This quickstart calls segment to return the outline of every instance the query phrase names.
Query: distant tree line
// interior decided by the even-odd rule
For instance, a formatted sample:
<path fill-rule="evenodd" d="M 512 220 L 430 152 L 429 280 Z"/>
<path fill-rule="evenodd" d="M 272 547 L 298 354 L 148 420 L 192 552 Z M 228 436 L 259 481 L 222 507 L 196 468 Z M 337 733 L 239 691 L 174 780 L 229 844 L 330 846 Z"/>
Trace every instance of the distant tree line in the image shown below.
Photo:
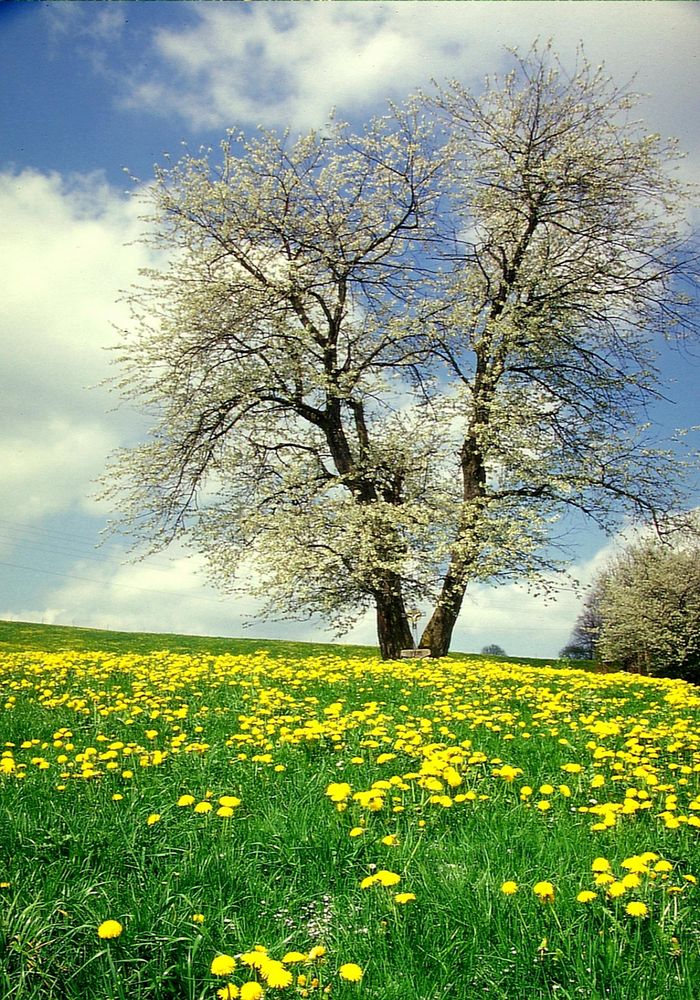
<path fill-rule="evenodd" d="M 654 536 L 642 538 L 630 544 L 606 565 L 595 580 L 573 629 L 569 642 L 559 654 L 567 658 L 597 659 L 623 669 L 648 675 L 677 677 L 700 684 L 700 523 L 697 519 L 692 525 L 672 530 L 667 537 Z"/>

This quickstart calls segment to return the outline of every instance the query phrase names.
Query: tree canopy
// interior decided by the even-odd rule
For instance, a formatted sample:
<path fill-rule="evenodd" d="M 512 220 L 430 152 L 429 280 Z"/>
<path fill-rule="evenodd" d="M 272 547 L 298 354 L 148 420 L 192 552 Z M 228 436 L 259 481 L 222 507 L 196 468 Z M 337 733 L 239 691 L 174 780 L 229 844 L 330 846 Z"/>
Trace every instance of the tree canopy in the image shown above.
<path fill-rule="evenodd" d="M 132 292 L 133 322 L 118 351 L 120 390 L 156 417 L 151 439 L 116 456 L 106 478 L 107 492 L 121 512 L 120 527 L 157 547 L 181 536 L 206 555 L 214 581 L 230 588 L 252 564 L 268 615 L 321 615 L 340 631 L 373 605 L 382 655 L 392 658 L 413 645 L 407 608 L 428 603 L 434 608 L 419 643 L 438 655 L 446 654 L 467 587 L 472 581 L 538 577 L 556 566 L 550 543 L 565 510 L 581 512 L 608 528 L 624 514 L 658 520 L 684 501 L 683 464 L 673 449 L 659 450 L 638 419 L 660 388 L 654 366 L 654 338 L 684 338 L 694 331 L 683 211 L 687 193 L 671 172 L 676 148 L 630 119 L 634 98 L 584 61 L 568 76 L 549 51 L 533 51 L 476 97 L 457 82 L 393 107 L 358 132 L 339 122 L 299 137 L 260 130 L 253 138 L 231 131 L 216 156 L 205 151 L 159 168 L 149 189 L 151 238 L 169 257 Z"/>
<path fill-rule="evenodd" d="M 690 527 L 671 532 L 663 542 L 656 536 L 643 537 L 630 544 L 603 569 L 596 583 L 594 604 L 598 623 L 596 645 L 601 657 L 626 669 L 645 674 L 678 677 L 700 684 L 700 523 L 696 516 Z"/>

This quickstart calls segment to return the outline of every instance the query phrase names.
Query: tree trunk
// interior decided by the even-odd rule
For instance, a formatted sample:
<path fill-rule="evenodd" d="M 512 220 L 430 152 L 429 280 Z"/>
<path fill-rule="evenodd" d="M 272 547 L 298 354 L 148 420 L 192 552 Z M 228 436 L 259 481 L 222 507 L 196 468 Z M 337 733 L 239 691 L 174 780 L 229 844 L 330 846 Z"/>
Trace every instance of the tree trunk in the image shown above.
<path fill-rule="evenodd" d="M 441 657 L 447 655 L 451 646 L 452 635 L 461 607 L 464 591 L 452 594 L 448 600 L 442 599 L 428 622 L 420 640 L 420 647 L 431 649 L 431 657 Z"/>
<path fill-rule="evenodd" d="M 403 598 L 400 593 L 379 591 L 375 594 L 376 610 L 377 632 L 382 659 L 400 659 L 401 650 L 413 648 L 413 639 L 409 622 L 406 615 Z"/>

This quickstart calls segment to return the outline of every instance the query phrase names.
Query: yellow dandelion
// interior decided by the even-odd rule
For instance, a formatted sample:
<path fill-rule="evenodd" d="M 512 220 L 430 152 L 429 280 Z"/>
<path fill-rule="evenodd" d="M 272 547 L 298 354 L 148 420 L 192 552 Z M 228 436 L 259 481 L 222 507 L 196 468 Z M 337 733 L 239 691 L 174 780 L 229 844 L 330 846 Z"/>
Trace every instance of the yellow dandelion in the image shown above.
<path fill-rule="evenodd" d="M 260 967 L 260 973 L 268 985 L 272 988 L 284 989 L 292 983 L 293 979 L 292 973 L 284 967 L 282 962 L 274 960 L 267 960 L 262 963 Z"/>
<path fill-rule="evenodd" d="M 239 956 L 241 961 L 248 966 L 259 969 L 266 961 L 270 961 L 267 956 L 266 949 L 261 946 L 257 946 L 254 950 L 244 953 Z"/>
<path fill-rule="evenodd" d="M 194 808 L 194 812 L 198 814 L 203 814 L 207 813 L 211 811 L 213 807 L 211 802 L 207 801 L 200 801 Z"/>
<path fill-rule="evenodd" d="M 222 818 L 229 818 L 234 815 L 234 811 L 231 807 L 225 806 L 220 806 L 216 811 L 216 815 Z"/>
<path fill-rule="evenodd" d="M 640 886 L 641 882 L 640 876 L 635 872 L 631 872 L 627 874 L 620 880 L 622 885 L 626 888 L 636 888 Z"/>
<path fill-rule="evenodd" d="M 327 954 L 327 950 L 323 945 L 317 945 L 310 950 L 308 954 L 308 961 L 314 961 L 323 957 Z"/>
<path fill-rule="evenodd" d="M 358 982 L 362 979 L 363 971 L 361 967 L 354 963 L 345 963 L 339 967 L 338 971 L 341 978 L 349 982 Z"/>
<path fill-rule="evenodd" d="M 155 813 L 151 813 L 148 817 L 146 821 L 147 825 L 151 826 L 158 822 L 161 818 L 161 814 Z"/>
<path fill-rule="evenodd" d="M 611 865 L 607 859 L 603 857 L 596 857 L 591 864 L 591 870 L 595 873 L 601 873 L 610 871 Z"/>
<path fill-rule="evenodd" d="M 404 905 L 408 903 L 416 900 L 415 894 L 410 892 L 402 892 L 394 895 L 394 902 L 400 905 Z"/>
<path fill-rule="evenodd" d="M 548 881 L 540 881 L 534 885 L 533 890 L 534 893 L 542 903 L 553 903 L 555 896 L 555 889 L 552 883 Z"/>
<path fill-rule="evenodd" d="M 351 785 L 345 782 L 332 782 L 327 787 L 325 793 L 333 802 L 343 802 L 351 795 Z"/>
<path fill-rule="evenodd" d="M 200 913 L 194 913 L 191 918 L 194 923 L 200 924 L 204 922 L 205 918 L 204 914 Z"/>
<path fill-rule="evenodd" d="M 621 867 L 631 872 L 640 873 L 648 872 L 648 865 L 646 860 L 640 856 L 631 856 L 621 862 Z"/>
<path fill-rule="evenodd" d="M 626 886 L 620 881 L 614 881 L 607 886 L 607 895 L 612 899 L 618 898 L 626 892 Z"/>
<path fill-rule="evenodd" d="M 308 955 L 299 951 L 290 951 L 285 954 L 281 960 L 285 964 L 292 964 L 307 961 Z"/>
<path fill-rule="evenodd" d="M 647 917 L 648 913 L 648 908 L 645 903 L 638 901 L 630 901 L 625 908 L 626 913 L 630 916 L 637 918 Z"/>
<path fill-rule="evenodd" d="M 597 886 L 601 887 L 615 882 L 615 877 L 609 872 L 601 872 L 595 876 L 594 881 Z"/>
<path fill-rule="evenodd" d="M 119 937 L 123 930 L 122 924 L 115 920 L 109 919 L 100 924 L 97 930 L 98 936 L 102 939 L 111 939 Z"/>
<path fill-rule="evenodd" d="M 597 898 L 597 893 L 590 890 L 584 890 L 579 892 L 576 898 L 578 902 L 586 904 L 591 902 Z"/>
<path fill-rule="evenodd" d="M 259 1000 L 265 995 L 262 987 L 257 981 L 250 981 L 243 984 L 240 988 L 239 994 L 240 1000 Z"/>
<path fill-rule="evenodd" d="M 349 836 L 354 838 L 363 835 L 365 832 L 365 828 L 361 827 L 353 827 L 349 832 Z"/>
<path fill-rule="evenodd" d="M 236 969 L 236 962 L 233 957 L 225 954 L 222 954 L 215 957 L 212 961 L 210 970 L 213 975 L 222 976 L 229 976 Z"/>
<path fill-rule="evenodd" d="M 393 872 L 385 870 L 379 870 L 375 875 L 375 880 L 383 886 L 389 887 L 398 884 L 401 880 L 401 876 Z"/>
<path fill-rule="evenodd" d="M 386 846 L 397 846 L 399 843 L 399 839 L 397 835 L 393 834 L 389 834 L 381 839 L 381 843 Z"/>
<path fill-rule="evenodd" d="M 219 1000 L 236 1000 L 239 996 L 239 991 L 237 986 L 233 983 L 229 983 L 219 989 L 218 989 L 216 994 Z"/>
<path fill-rule="evenodd" d="M 191 795 L 187 794 L 183 794 L 178 798 L 176 805 L 179 807 L 187 807 L 195 804 L 195 797 Z"/>
<path fill-rule="evenodd" d="M 513 895 L 518 891 L 518 886 L 516 882 L 512 880 L 507 880 L 502 883 L 500 890 L 503 894 L 508 896 Z"/>
<path fill-rule="evenodd" d="M 233 810 L 241 804 L 241 799 L 235 796 L 227 795 L 223 795 L 218 799 L 218 803 L 221 807 L 228 808 Z"/>
<path fill-rule="evenodd" d="M 657 873 L 670 873 L 673 869 L 673 865 L 666 860 L 659 860 L 654 866 L 653 871 Z"/>

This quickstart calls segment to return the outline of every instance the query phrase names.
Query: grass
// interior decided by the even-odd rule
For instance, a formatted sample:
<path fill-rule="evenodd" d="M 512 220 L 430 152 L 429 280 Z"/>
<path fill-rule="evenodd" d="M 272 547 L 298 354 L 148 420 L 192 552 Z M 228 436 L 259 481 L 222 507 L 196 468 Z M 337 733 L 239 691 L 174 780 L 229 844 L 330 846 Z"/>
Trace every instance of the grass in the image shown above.
<path fill-rule="evenodd" d="M 437 662 L 382 663 L 365 649 L 257 641 L 133 635 L 0 622 L 0 996 L 12 1000 L 196 1000 L 254 996 L 258 983 L 266 998 L 389 1000 L 596 998 L 689 1000 L 697 996 L 700 944 L 699 875 L 700 700 L 696 689 L 682 683 L 462 656 Z M 287 964 L 293 980 L 285 988 L 274 987 L 275 962 L 294 950 L 307 957 Z M 211 971 L 216 955 L 231 955 L 237 967 L 226 977 Z M 115 938 L 99 938 L 98 926 L 117 920 L 123 931 Z M 339 975 L 348 962 L 364 970 L 359 983 Z M 268 958 L 249 966 L 255 945 L 267 949 Z M 646 916 L 629 915 L 628 903 L 642 903 Z M 577 898 L 588 889 L 597 895 L 588 903 Z M 501 890 L 510 880 L 518 886 L 511 896 Z"/>
<path fill-rule="evenodd" d="M 163 633 L 142 633 L 111 631 L 99 629 L 0 620 L 0 651 L 38 650 L 43 651 L 64 651 L 68 650 L 152 653 L 166 649 L 172 653 L 237 654 L 251 654 L 263 649 L 272 657 L 318 656 L 329 652 L 341 656 L 378 656 L 378 647 L 335 643 L 314 643 L 279 640 L 199 636 Z M 527 664 L 537 666 L 552 665 L 552 659 L 514 657 L 505 655 L 488 658 L 493 662 Z M 600 670 L 600 665 L 588 660 L 568 660 L 558 665 L 587 670 Z M 484 658 L 480 653 L 452 652 L 449 657 L 479 661 Z"/>

